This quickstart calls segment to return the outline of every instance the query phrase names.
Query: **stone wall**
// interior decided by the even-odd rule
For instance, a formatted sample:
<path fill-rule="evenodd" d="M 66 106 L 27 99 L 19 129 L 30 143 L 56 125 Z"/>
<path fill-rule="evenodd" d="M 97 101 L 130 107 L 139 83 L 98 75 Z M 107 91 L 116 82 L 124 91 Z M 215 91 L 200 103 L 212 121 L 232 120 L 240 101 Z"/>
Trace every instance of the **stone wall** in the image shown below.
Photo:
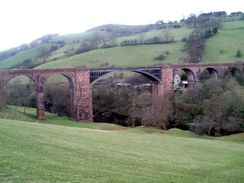
<path fill-rule="evenodd" d="M 0 71 L 0 87 L 6 87 L 8 81 L 13 78 L 19 76 L 26 76 L 33 80 L 35 84 L 36 89 L 37 111 L 37 115 L 40 120 L 45 119 L 44 98 L 44 86 L 49 76 L 54 75 L 60 74 L 64 76 L 68 79 L 70 87 L 71 105 L 71 115 L 74 120 L 79 121 L 93 121 L 92 103 L 92 99 L 91 82 L 92 82 L 90 69 L 73 69 L 45 69 L 23 70 L 14 70 Z M 186 64 L 164 65 L 149 67 L 150 69 L 138 67 L 139 68 L 110 68 L 109 71 L 112 72 L 114 71 L 129 70 L 137 72 L 154 79 L 154 83 L 152 87 L 152 96 L 156 98 L 163 95 L 168 94 L 173 95 L 174 85 L 174 75 L 179 71 L 183 70 L 187 71 L 191 81 L 189 81 L 193 83 L 198 81 L 200 73 L 207 69 L 214 71 L 213 76 L 218 76 L 218 78 L 222 76 L 224 72 L 231 68 L 237 69 L 244 72 L 244 63 L 229 63 L 225 64 Z M 156 78 L 152 73 L 153 68 L 157 71 L 161 70 L 161 73 L 156 72 L 157 76 Z M 93 69 L 92 72 L 98 72 L 102 69 Z"/>

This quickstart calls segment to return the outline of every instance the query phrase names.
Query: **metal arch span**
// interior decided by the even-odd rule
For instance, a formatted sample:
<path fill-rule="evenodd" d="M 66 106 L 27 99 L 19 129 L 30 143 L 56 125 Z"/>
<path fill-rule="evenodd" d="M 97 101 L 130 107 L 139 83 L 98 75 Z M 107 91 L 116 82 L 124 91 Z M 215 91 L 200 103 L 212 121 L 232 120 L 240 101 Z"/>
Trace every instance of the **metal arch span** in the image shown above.
<path fill-rule="evenodd" d="M 91 83 L 92 83 L 101 77 L 109 73 L 121 71 L 129 71 L 141 74 L 146 77 L 153 81 L 155 81 L 159 82 L 161 79 L 161 67 L 132 67 L 128 68 L 105 68 L 91 69 L 90 72 L 90 79 Z"/>

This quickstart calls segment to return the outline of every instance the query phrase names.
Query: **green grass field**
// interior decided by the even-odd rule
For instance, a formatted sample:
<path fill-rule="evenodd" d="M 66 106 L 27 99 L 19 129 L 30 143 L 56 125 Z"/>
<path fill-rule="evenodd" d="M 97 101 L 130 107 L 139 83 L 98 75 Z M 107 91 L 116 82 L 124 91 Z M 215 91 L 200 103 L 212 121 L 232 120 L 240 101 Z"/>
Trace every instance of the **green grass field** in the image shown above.
<path fill-rule="evenodd" d="M 173 129 L 167 131 L 163 131 L 150 128 L 124 128 L 116 125 L 100 123 L 77 123 L 66 118 L 58 117 L 53 114 L 47 114 L 47 120 L 43 123 L 36 123 L 34 115 L 35 110 L 30 108 L 26 108 L 26 114 L 23 114 L 23 108 L 19 107 L 14 112 L 14 106 L 10 106 L 8 110 L 12 110 L 0 113 L 0 182 L 14 182 L 18 183 L 29 182 L 95 182 L 160 182 L 174 183 L 178 182 L 185 183 L 193 182 L 234 183 L 242 183 L 244 180 L 244 159 L 243 155 L 244 151 L 244 134 L 235 135 L 218 138 L 202 137 L 189 132 Z M 27 122 L 16 120 L 3 119 L 3 114 L 12 113 L 13 114 L 32 115 L 26 120 L 31 122 Z"/>
<path fill-rule="evenodd" d="M 84 66 L 89 67 L 120 66 L 136 66 L 140 65 L 144 66 L 156 64 L 161 63 L 177 63 L 179 59 L 183 54 L 182 49 L 183 51 L 184 43 L 180 41 L 185 37 L 190 34 L 191 31 L 192 30 L 184 27 L 179 29 L 170 29 L 171 32 L 174 37 L 175 43 L 168 44 L 154 45 L 144 45 L 121 47 L 112 48 L 104 49 L 99 49 L 69 57 L 65 57 L 64 51 L 68 49 L 68 45 L 52 54 L 49 58 L 49 60 L 53 58 L 61 58 L 56 61 L 52 61 L 41 65 L 36 68 L 48 68 L 67 67 L 71 67 Z M 75 41 L 80 39 L 80 35 L 83 38 L 81 34 L 74 34 L 72 37 L 72 35 L 64 37 L 63 38 L 67 43 L 71 43 Z M 150 38 L 154 36 L 160 36 L 162 30 L 153 30 L 145 33 L 145 39 Z M 121 37 L 117 38 L 118 43 L 124 40 L 138 39 L 140 34 L 133 34 L 133 35 Z M 164 61 L 155 61 L 154 58 L 160 54 L 165 54 L 168 50 L 169 54 Z M 89 37 L 92 34 L 88 32 L 88 33 L 83 34 Z M 55 39 L 62 39 L 62 37 L 58 38 Z"/>
<path fill-rule="evenodd" d="M 55 114 L 46 112 L 46 118 L 43 122 L 42 120 L 41 123 L 56 125 L 68 126 L 73 127 L 89 128 L 102 129 L 107 129 L 112 130 L 119 129 L 123 129 L 125 128 L 117 125 L 105 123 L 82 123 L 76 122 L 66 117 L 61 117 Z M 36 116 L 36 109 L 34 108 L 18 106 L 11 106 L 9 105 L 0 111 L 0 118 L 5 119 L 16 120 L 32 122 L 39 122 Z"/>
<path fill-rule="evenodd" d="M 244 55 L 242 57 L 238 58 L 237 59 L 236 54 L 238 49 L 244 54 L 244 41 L 243 37 L 244 33 L 244 21 L 234 21 L 230 22 L 227 22 L 224 24 L 224 28 L 215 36 L 207 40 L 206 45 L 205 53 L 203 58 L 203 62 L 208 63 L 218 63 L 233 62 L 237 61 L 244 60 Z"/>
<path fill-rule="evenodd" d="M 17 64 L 21 63 L 26 59 L 33 59 L 35 58 L 37 54 L 37 50 L 40 48 L 38 47 L 30 49 L 17 53 L 17 54 L 6 59 L 2 61 L 0 61 L 0 69 L 7 69 Z"/>
<path fill-rule="evenodd" d="M 178 42 L 183 40 L 181 39 L 186 37 L 191 33 L 192 29 L 184 27 L 181 28 L 173 29 L 174 28 L 168 29 L 171 34 L 172 36 L 173 34 L 174 40 Z M 153 30 L 143 33 L 144 37 L 144 39 L 153 38 L 151 37 L 158 36 L 162 36 L 162 30 Z M 139 38 L 141 34 L 132 34 L 134 35 L 120 37 L 118 38 L 117 39 L 119 43 L 122 41 L 126 40 L 139 39 Z"/>
<path fill-rule="evenodd" d="M 183 53 L 182 52 L 183 47 L 184 43 L 178 42 L 176 43 L 167 44 L 153 45 L 127 46 L 123 47 L 119 47 L 104 49 L 99 49 L 80 54 L 60 60 L 46 63 L 39 66 L 36 68 L 50 68 L 71 67 L 84 66 L 89 67 L 93 67 L 112 66 L 116 65 L 117 66 L 143 66 L 156 64 L 161 63 L 177 63 L 178 60 Z M 164 53 L 167 51 L 171 52 L 164 61 L 154 61 L 153 59 L 160 54 Z"/>

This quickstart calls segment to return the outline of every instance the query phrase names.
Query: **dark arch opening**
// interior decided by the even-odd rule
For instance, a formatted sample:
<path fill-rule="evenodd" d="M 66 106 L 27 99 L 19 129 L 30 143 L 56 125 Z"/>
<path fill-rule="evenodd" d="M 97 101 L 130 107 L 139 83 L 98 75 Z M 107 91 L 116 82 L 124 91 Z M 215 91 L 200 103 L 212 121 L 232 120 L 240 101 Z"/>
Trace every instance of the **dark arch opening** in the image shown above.
<path fill-rule="evenodd" d="M 212 78 L 217 79 L 219 78 L 217 70 L 213 68 L 210 67 L 205 69 L 200 73 L 199 78 L 200 81 L 205 80 Z"/>
<path fill-rule="evenodd" d="M 181 91 L 188 87 L 193 85 L 194 82 L 195 84 L 196 78 L 196 77 L 194 73 L 191 69 L 187 68 L 183 68 L 177 72 L 176 73 L 174 77 L 174 90 L 177 91 Z"/>
<path fill-rule="evenodd" d="M 232 67 L 229 68 L 225 71 L 223 76 L 224 76 L 225 79 L 231 78 L 235 78 L 240 85 L 244 86 L 244 70 L 240 68 Z"/>
<path fill-rule="evenodd" d="M 26 120 L 33 120 L 37 118 L 36 116 L 36 112 L 32 109 L 31 109 L 27 107 L 36 108 L 36 87 L 34 82 L 32 78 L 28 76 L 22 75 L 18 75 L 20 76 L 14 76 L 8 79 L 7 83 L 6 94 L 6 102 L 8 105 L 8 107 L 13 108 L 20 113 L 24 113 L 25 114 L 25 118 L 30 118 Z M 18 116 L 17 113 L 16 116 Z"/>
<path fill-rule="evenodd" d="M 139 107 L 150 101 L 151 103 L 152 93 L 152 86 L 155 82 L 157 80 L 153 78 L 140 72 L 119 70 L 111 72 L 100 77 L 93 82 L 93 106 L 94 122 L 108 122 L 117 124 L 125 126 L 138 126 L 142 125 L 141 115 L 138 114 L 142 112 L 142 107 Z"/>
<path fill-rule="evenodd" d="M 61 116 L 66 116 L 70 117 L 71 115 L 71 101 L 73 85 L 72 79 L 68 76 L 60 73 L 55 73 L 50 75 L 46 78 L 46 82 L 44 88 L 44 100 L 45 110 L 52 113 L 55 113 Z"/>
<path fill-rule="evenodd" d="M 183 68 L 182 71 L 184 71 L 185 75 L 186 73 L 187 78 L 186 79 L 191 82 L 195 82 L 196 80 L 195 74 L 194 73 L 191 69 L 187 68 Z"/>
<path fill-rule="evenodd" d="M 239 77 L 242 73 L 241 69 L 239 69 L 235 67 L 231 67 L 227 69 L 224 73 L 224 77 Z"/>

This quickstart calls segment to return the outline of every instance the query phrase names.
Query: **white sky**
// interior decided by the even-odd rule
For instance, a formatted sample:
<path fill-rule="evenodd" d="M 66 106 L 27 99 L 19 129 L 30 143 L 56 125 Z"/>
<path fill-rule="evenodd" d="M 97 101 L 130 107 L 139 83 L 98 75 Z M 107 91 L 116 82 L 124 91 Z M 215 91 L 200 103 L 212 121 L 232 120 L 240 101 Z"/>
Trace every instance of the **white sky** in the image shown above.
<path fill-rule="evenodd" d="M 19 45 L 23 43 L 28 43 L 37 38 L 43 35 L 51 33 L 56 33 L 65 34 L 78 32 L 82 32 L 95 26 L 111 23 L 122 24 L 144 24 L 153 23 L 159 20 L 169 21 L 178 20 L 192 13 L 198 14 L 203 12 L 218 11 L 225 11 L 228 13 L 235 11 L 240 11 L 244 12 L 244 0 L 162 0 L 0 0 L 0 50 L 2 50 Z"/>

